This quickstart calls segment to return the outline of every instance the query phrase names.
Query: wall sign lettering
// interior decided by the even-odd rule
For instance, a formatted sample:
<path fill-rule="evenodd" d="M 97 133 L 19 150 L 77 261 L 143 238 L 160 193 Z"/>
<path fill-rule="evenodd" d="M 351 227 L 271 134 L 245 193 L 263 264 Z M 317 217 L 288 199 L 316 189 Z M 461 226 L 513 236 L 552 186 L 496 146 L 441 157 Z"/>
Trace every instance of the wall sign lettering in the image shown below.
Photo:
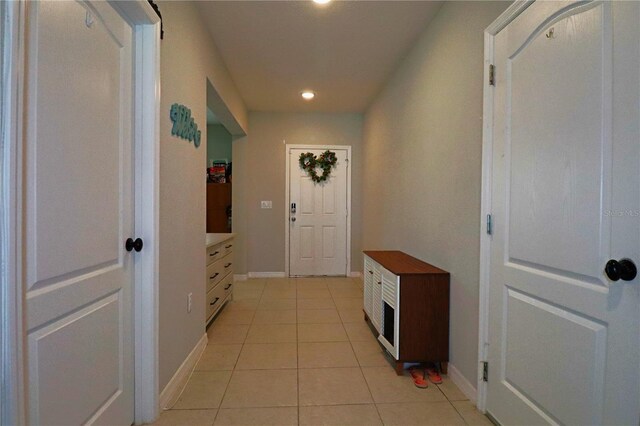
<path fill-rule="evenodd" d="M 191 115 L 191 110 L 185 106 L 176 103 L 171 106 L 170 113 L 170 117 L 173 122 L 173 126 L 171 131 L 172 135 L 177 136 L 183 139 L 193 142 L 196 148 L 200 146 L 201 137 L 201 133 L 194 119 Z"/>

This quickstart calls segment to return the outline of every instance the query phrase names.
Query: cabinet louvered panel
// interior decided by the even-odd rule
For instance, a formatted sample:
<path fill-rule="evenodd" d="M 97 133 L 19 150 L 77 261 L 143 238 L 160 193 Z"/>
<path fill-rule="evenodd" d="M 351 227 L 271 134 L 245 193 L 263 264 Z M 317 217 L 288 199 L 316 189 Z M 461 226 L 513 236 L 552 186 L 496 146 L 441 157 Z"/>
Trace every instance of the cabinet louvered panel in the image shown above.
<path fill-rule="evenodd" d="M 365 257 L 364 268 L 364 309 L 367 315 L 370 317 L 372 316 L 373 298 L 373 263 L 369 259 Z"/>
<path fill-rule="evenodd" d="M 388 304 L 392 308 L 396 309 L 397 305 L 397 289 L 399 284 L 398 281 L 398 277 L 386 270 L 382 270 L 382 300 Z"/>
<path fill-rule="evenodd" d="M 373 268 L 373 281 L 372 285 L 373 289 L 372 311 L 373 315 L 371 319 L 375 327 L 379 331 L 381 331 L 382 317 L 382 287 L 381 283 L 382 279 L 381 274 L 379 268 Z"/>

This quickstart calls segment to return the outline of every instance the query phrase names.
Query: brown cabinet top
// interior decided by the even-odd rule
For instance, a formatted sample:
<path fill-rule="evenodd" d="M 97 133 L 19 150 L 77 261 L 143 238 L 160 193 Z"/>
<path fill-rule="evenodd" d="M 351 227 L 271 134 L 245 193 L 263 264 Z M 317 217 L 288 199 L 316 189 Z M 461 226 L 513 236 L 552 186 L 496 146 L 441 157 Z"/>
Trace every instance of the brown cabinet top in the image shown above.
<path fill-rule="evenodd" d="M 364 251 L 364 254 L 368 256 L 372 259 L 391 272 L 396 275 L 436 274 L 449 274 L 449 273 L 441 269 L 415 258 L 401 251 Z"/>

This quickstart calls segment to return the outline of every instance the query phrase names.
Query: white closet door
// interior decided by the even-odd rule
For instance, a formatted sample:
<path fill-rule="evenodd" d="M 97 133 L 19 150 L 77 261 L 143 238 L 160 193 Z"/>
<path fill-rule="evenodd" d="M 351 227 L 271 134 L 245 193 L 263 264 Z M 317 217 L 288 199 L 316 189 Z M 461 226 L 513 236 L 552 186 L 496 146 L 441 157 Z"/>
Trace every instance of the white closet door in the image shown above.
<path fill-rule="evenodd" d="M 604 272 L 607 261 L 628 258 L 640 265 L 640 19 L 640 2 L 544 2 L 536 1 L 495 37 L 496 83 L 494 109 L 493 187 L 492 191 L 494 226 L 491 256 L 488 410 L 501 424 L 639 424 L 640 416 L 640 279 L 612 281 Z"/>
<path fill-rule="evenodd" d="M 133 263 L 132 254 L 125 251 L 124 240 L 133 235 L 132 120 L 132 29 L 107 2 L 88 3 L 65 1 L 28 3 L 28 65 L 26 104 L 26 131 L 24 173 L 24 264 L 27 304 L 26 310 L 29 408 L 29 424 L 132 424 L 134 407 L 133 378 L 132 303 Z"/>

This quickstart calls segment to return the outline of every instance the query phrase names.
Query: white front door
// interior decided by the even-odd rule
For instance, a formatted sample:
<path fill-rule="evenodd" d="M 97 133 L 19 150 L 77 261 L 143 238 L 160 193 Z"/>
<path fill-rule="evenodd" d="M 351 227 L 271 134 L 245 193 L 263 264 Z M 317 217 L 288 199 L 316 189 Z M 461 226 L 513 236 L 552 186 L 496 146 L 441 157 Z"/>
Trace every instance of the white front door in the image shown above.
<path fill-rule="evenodd" d="M 327 149 L 298 149 L 290 148 L 288 154 L 290 183 L 289 203 L 287 215 L 289 219 L 289 276 L 345 276 L 347 272 L 347 228 L 348 202 L 347 198 L 348 170 L 348 149 L 331 149 L 336 155 L 338 161 L 325 182 L 315 183 L 299 163 L 300 154 L 309 152 L 318 157 Z M 318 174 L 323 172 L 318 168 Z"/>
<path fill-rule="evenodd" d="M 599 424 L 638 425 L 640 416 L 640 279 L 612 281 L 605 272 L 607 261 L 628 258 L 640 266 L 640 2 L 534 2 L 495 37 L 495 65 L 492 211 L 494 232 L 491 242 L 488 381 L 487 410 L 502 424 Z"/>
<path fill-rule="evenodd" d="M 107 2 L 52 1 L 27 3 L 27 86 L 25 96 L 24 202 L 23 265 L 26 287 L 26 315 L 29 424 L 66 425 L 86 423 L 128 425 L 134 421 L 132 314 L 133 254 L 125 250 L 125 240 L 133 234 L 132 119 L 132 29 Z"/>

